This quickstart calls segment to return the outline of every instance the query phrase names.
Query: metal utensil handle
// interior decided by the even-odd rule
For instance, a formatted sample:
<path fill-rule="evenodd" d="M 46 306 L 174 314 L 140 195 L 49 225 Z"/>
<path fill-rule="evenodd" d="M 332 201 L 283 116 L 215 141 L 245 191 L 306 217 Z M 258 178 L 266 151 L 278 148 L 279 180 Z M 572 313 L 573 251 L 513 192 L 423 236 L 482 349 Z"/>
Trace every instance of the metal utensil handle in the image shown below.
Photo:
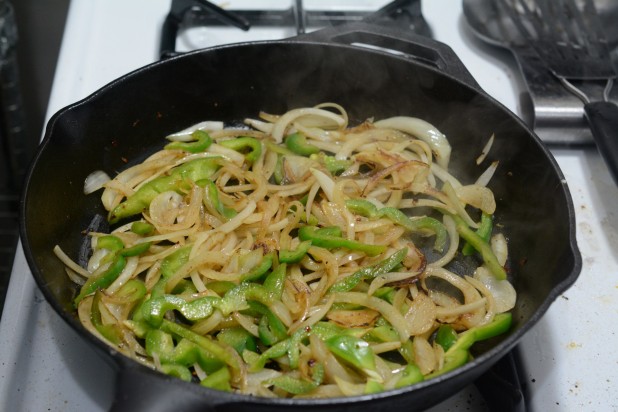
<path fill-rule="evenodd" d="M 479 85 L 452 49 L 445 44 L 424 36 L 418 35 L 410 30 L 398 30 L 376 25 L 358 22 L 324 28 L 307 34 L 288 39 L 292 41 L 313 41 L 331 43 L 355 45 L 362 47 L 367 45 L 377 49 L 390 50 L 427 66 L 436 68 L 476 89 L 481 90 Z"/>
<path fill-rule="evenodd" d="M 594 138 L 600 153 L 608 167 L 614 181 L 618 184 L 618 105 L 611 102 L 603 101 L 588 103 L 584 105 L 584 110 Z"/>

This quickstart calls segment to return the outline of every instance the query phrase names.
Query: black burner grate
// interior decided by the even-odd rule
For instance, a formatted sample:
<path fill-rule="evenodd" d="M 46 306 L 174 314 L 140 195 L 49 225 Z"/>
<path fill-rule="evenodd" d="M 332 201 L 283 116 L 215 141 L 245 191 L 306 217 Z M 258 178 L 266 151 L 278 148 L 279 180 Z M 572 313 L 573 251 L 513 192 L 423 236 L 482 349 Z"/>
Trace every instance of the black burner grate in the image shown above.
<path fill-rule="evenodd" d="M 176 54 L 176 39 L 180 31 L 191 27 L 204 26 L 232 26 L 245 31 L 253 27 L 295 27 L 298 34 L 304 34 L 307 28 L 317 28 L 349 22 L 365 22 L 408 30 L 427 36 L 431 35 L 430 29 L 422 15 L 420 0 L 395 0 L 374 12 L 319 10 L 306 10 L 303 6 L 302 0 L 294 0 L 292 8 L 284 10 L 227 10 L 205 0 L 173 0 L 172 5 L 163 26 L 160 47 L 160 57 L 169 57 Z"/>

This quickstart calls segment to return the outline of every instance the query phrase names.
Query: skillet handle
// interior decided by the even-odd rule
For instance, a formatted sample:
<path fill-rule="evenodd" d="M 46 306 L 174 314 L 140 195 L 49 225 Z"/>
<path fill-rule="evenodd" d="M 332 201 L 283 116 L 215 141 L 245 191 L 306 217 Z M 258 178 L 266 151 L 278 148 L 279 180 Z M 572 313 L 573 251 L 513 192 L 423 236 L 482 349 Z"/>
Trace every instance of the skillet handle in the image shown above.
<path fill-rule="evenodd" d="M 611 102 L 594 102 L 585 104 L 584 109 L 586 116 L 599 151 L 609 169 L 614 182 L 618 184 L 618 106 Z"/>
<path fill-rule="evenodd" d="M 433 67 L 478 90 L 482 90 L 479 85 L 452 49 L 447 45 L 427 37 L 416 34 L 410 30 L 399 30 L 377 25 L 358 22 L 339 25 L 318 30 L 308 34 L 297 36 L 287 40 L 305 42 L 322 42 L 352 45 L 369 49 L 386 49 L 394 54 L 398 54 L 427 66 Z"/>

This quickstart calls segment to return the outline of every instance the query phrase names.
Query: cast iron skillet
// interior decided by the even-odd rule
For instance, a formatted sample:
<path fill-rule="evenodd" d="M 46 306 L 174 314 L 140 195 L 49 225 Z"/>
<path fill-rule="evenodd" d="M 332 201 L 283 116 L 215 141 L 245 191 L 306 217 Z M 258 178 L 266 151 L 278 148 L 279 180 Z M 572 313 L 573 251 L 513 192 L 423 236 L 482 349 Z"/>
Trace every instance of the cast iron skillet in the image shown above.
<path fill-rule="evenodd" d="M 287 40 L 249 43 L 200 50 L 147 66 L 125 76 L 53 116 L 29 173 L 21 204 L 20 233 L 27 260 L 41 292 L 62 318 L 118 369 L 117 392 L 113 410 L 177 410 L 258 411 L 295 409 L 341 411 L 360 406 L 366 411 L 391 410 L 419 410 L 440 402 L 476 379 L 509 351 L 546 311 L 552 301 L 576 280 L 582 265 L 575 238 L 574 213 L 568 188 L 557 164 L 536 136 L 516 117 L 482 91 L 448 46 L 408 33 L 362 25 L 346 25 Z M 84 178 L 97 168 L 112 174 L 162 147 L 166 135 L 208 118 L 233 122 L 256 114 L 261 110 L 279 114 L 291 108 L 314 105 L 321 102 L 336 102 L 348 109 L 352 120 L 361 121 L 369 117 L 382 118 L 398 115 L 413 115 L 431 122 L 447 135 L 453 147 L 452 168 L 464 182 L 473 182 L 482 170 L 473 162 L 492 133 L 497 136 L 489 158 L 500 160 L 500 167 L 491 185 L 497 199 L 500 222 L 510 242 L 511 257 L 510 274 L 519 296 L 514 311 L 514 326 L 507 336 L 487 343 L 477 350 L 475 360 L 453 372 L 414 386 L 367 396 L 313 400 L 265 399 L 211 390 L 154 372 L 110 349 L 83 328 L 70 305 L 76 291 L 52 249 L 57 243 L 77 260 L 85 229 L 105 216 L 97 194 L 85 196 L 82 191 Z M 359 46 L 360 42 L 401 50 L 399 54 Z"/>

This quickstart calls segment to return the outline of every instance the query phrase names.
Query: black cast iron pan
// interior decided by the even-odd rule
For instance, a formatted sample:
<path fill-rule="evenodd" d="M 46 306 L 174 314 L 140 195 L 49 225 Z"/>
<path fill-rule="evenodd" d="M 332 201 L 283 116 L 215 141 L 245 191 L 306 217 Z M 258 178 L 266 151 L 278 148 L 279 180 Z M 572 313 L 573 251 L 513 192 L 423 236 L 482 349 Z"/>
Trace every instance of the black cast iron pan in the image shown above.
<path fill-rule="evenodd" d="M 239 44 L 196 51 L 147 66 L 109 84 L 87 98 L 58 112 L 49 122 L 43 142 L 30 169 L 21 206 L 20 233 L 27 260 L 41 291 L 58 314 L 119 370 L 114 410 L 167 411 L 171 410 L 262 411 L 298 409 L 341 411 L 360 406 L 366 411 L 419 410 L 442 401 L 476 379 L 509 351 L 546 311 L 553 300 L 576 280 L 582 265 L 575 238 L 574 213 L 568 188 L 556 163 L 537 137 L 516 117 L 482 91 L 448 46 L 408 33 L 363 25 L 346 25 L 287 40 Z M 519 294 L 512 331 L 504 338 L 492 341 L 477 352 L 475 360 L 453 372 L 415 386 L 361 397 L 312 400 L 266 399 L 219 392 L 188 383 L 152 371 L 110 349 L 82 328 L 71 306 L 75 289 L 52 250 L 57 243 L 77 260 L 85 229 L 105 213 L 96 194 L 85 196 L 82 191 L 84 178 L 97 168 L 112 174 L 126 167 L 127 159 L 138 161 L 161 147 L 166 135 L 208 118 L 232 122 L 256 115 L 261 110 L 274 113 L 322 102 L 336 102 L 348 109 L 352 121 L 411 114 L 435 124 L 449 139 L 453 147 L 451 167 L 464 182 L 472 182 L 481 171 L 474 161 L 492 132 L 497 137 L 489 156 L 500 161 L 500 168 L 490 185 L 497 198 L 500 223 L 510 242 L 512 280 Z M 398 54 L 358 45 L 367 44 L 400 50 Z"/>

